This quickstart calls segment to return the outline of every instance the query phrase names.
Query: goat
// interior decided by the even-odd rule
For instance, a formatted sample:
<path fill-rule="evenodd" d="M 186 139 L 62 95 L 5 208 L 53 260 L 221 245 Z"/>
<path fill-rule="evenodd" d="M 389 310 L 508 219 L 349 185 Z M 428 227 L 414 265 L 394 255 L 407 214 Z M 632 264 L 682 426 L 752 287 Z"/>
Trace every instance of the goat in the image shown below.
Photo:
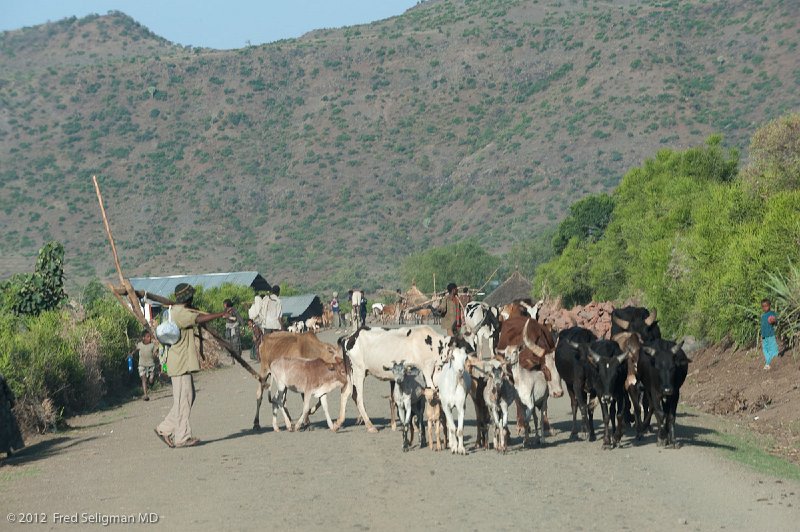
<path fill-rule="evenodd" d="M 414 426 L 412 416 L 416 416 L 419 425 L 420 441 L 420 447 L 424 447 L 426 444 L 423 420 L 423 413 L 425 406 L 425 382 L 419 369 L 412 365 L 406 365 L 403 361 L 395 363 L 390 367 L 384 365 L 384 370 L 392 372 L 395 385 L 393 389 L 393 394 L 403 431 L 403 452 L 408 451 L 413 442 Z"/>

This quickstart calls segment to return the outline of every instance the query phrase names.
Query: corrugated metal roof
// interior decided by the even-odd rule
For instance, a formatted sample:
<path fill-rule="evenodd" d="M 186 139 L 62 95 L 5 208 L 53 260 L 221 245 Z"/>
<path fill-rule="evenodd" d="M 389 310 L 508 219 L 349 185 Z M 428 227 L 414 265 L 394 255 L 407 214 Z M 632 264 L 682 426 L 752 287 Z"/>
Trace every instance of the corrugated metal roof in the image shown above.
<path fill-rule="evenodd" d="M 201 286 L 205 289 L 215 288 L 227 283 L 242 286 L 250 286 L 257 290 L 269 290 L 270 286 L 264 278 L 256 271 L 217 273 L 190 275 L 180 275 L 161 277 L 151 277 L 129 278 L 135 290 L 141 290 L 165 297 L 170 297 L 174 292 L 175 287 L 181 283 L 187 283 L 193 286 Z"/>
<path fill-rule="evenodd" d="M 317 296 L 314 294 L 304 294 L 302 295 L 285 297 L 281 297 L 282 310 L 282 314 L 284 317 L 293 318 L 300 316 L 305 313 L 308 308 L 312 305 Z"/>

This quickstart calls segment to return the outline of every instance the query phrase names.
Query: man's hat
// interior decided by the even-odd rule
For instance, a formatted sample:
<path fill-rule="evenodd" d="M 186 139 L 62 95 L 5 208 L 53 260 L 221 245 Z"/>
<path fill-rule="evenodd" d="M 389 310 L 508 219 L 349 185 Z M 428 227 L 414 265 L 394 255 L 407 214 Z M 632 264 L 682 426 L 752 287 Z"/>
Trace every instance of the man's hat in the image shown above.
<path fill-rule="evenodd" d="M 181 304 L 190 301 L 193 297 L 195 290 L 190 284 L 185 283 L 181 283 L 176 286 L 175 291 L 175 297 L 176 303 Z"/>

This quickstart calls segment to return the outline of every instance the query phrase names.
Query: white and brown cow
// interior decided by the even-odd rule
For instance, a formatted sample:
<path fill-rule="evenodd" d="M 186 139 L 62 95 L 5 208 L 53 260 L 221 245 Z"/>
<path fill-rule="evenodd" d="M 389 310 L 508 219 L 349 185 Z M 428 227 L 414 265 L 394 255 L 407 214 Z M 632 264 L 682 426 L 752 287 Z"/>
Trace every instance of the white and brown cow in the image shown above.
<path fill-rule="evenodd" d="M 319 358 L 329 363 L 335 362 L 339 354 L 335 346 L 320 341 L 314 333 L 295 334 L 288 332 L 276 332 L 263 336 L 258 345 L 258 352 L 260 360 L 260 377 L 257 392 L 257 408 L 253 424 L 253 430 L 260 430 L 259 414 L 264 390 L 271 374 L 271 366 L 277 360 L 283 358 L 299 358 L 312 359 Z"/>
<path fill-rule="evenodd" d="M 437 362 L 441 363 L 447 355 L 448 339 L 427 326 L 405 327 L 396 329 L 370 328 L 366 327 L 358 329 L 353 335 L 340 338 L 339 343 L 345 357 L 349 359 L 350 376 L 353 387 L 347 387 L 344 393 L 349 396 L 352 390 L 356 395 L 356 401 L 360 415 L 369 432 L 377 432 L 366 411 L 364 403 L 364 383 L 366 376 L 370 374 L 381 380 L 388 381 L 393 380 L 392 372 L 383 368 L 392 366 L 395 362 L 404 361 L 419 368 L 428 388 L 433 387 L 433 374 Z M 341 426 L 345 416 L 345 400 L 343 400 L 336 426 Z"/>
<path fill-rule="evenodd" d="M 273 410 L 273 428 L 276 433 L 280 431 L 277 420 L 277 413 L 280 408 L 283 414 L 287 431 L 299 430 L 309 414 L 312 406 L 312 398 L 321 401 L 328 425 L 331 430 L 336 430 L 330 416 L 327 401 L 327 394 L 331 391 L 338 388 L 343 391 L 348 382 L 344 359 L 337 359 L 331 363 L 321 359 L 281 358 L 273 362 L 271 366 L 272 375 L 277 387 L 276 395 L 272 398 Z M 294 427 L 285 405 L 288 389 L 303 395 L 303 409 Z M 341 399 L 346 400 L 345 394 L 341 394 Z"/>

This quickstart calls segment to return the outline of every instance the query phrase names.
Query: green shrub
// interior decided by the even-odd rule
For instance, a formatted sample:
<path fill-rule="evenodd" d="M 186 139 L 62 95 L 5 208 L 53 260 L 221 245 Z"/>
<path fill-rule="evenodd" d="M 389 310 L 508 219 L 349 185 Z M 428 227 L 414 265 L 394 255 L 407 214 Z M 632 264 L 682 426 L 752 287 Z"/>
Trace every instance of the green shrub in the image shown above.
<path fill-rule="evenodd" d="M 790 180 L 779 180 L 783 187 L 774 186 L 767 200 L 750 193 L 750 183 L 737 177 L 736 164 L 738 152 L 721 148 L 721 138 L 714 136 L 704 146 L 677 152 L 664 149 L 643 165 L 628 172 L 613 195 L 612 219 L 597 242 L 584 241 L 581 235 L 568 232 L 570 217 L 565 220 L 559 246 L 569 237 L 562 254 L 538 268 L 535 286 L 548 288 L 554 295 L 562 295 L 568 304 L 585 302 L 592 298 L 622 301 L 635 296 L 658 311 L 663 330 L 670 335 L 691 334 L 714 341 L 728 336 L 740 344 L 752 343 L 757 332 L 754 310 L 765 293 L 765 283 L 776 276 L 785 275 L 789 267 L 800 259 L 800 193 Z M 800 156 L 800 147 L 779 150 L 785 160 L 792 160 L 789 152 L 795 149 Z M 798 146 L 783 132 L 781 146 Z"/>

